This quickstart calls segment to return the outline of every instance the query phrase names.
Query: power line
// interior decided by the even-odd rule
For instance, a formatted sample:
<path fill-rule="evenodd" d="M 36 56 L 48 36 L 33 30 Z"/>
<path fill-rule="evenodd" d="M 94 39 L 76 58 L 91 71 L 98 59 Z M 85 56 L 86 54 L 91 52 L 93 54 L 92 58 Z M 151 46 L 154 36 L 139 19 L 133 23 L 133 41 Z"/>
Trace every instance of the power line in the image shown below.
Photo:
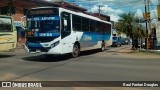
<path fill-rule="evenodd" d="M 126 8 L 130 7 L 143 5 L 144 4 L 137 4 L 139 5 L 135 4 L 137 5 L 131 5 L 119 7 L 115 7 L 115 8 L 113 6 L 113 9 L 124 8 Z"/>
<path fill-rule="evenodd" d="M 143 5 L 143 4 L 138 4 L 138 5 L 137 4 L 135 5 L 122 6 L 122 7 L 113 7 L 113 9 L 118 9 L 118 8 L 128 8 L 128 7 L 139 6 L 139 5 Z M 82 3 L 85 3 L 86 4 L 86 2 L 89 2 L 89 1 L 82 2 Z M 74 3 L 77 4 L 77 2 L 73 2 Z M 91 3 L 89 4 L 90 7 Z M 93 2 L 93 1 L 90 1 L 90 2 Z M 138 2 L 139 0 L 137 0 Z M 97 1 L 96 1 L 97 2 Z M 106 2 L 106 1 L 105 1 Z M 136 1 L 135 1 L 136 2 Z M 79 3 L 79 2 L 78 2 Z M 80 3 L 81 3 L 81 2 Z"/>
<path fill-rule="evenodd" d="M 132 2 L 136 2 L 140 0 L 132 1 L 134 0 L 128 0 L 127 2 L 125 1 L 117 1 L 107 0 L 103 1 L 105 0 L 101 1 L 103 0 L 86 0 L 88 1 L 84 0 L 86 1 L 80 0 L 75 0 L 71 2 L 81 3 L 92 2 L 92 3 L 103 2 L 101 3 L 108 2 L 112 2 L 123 3 Z"/>

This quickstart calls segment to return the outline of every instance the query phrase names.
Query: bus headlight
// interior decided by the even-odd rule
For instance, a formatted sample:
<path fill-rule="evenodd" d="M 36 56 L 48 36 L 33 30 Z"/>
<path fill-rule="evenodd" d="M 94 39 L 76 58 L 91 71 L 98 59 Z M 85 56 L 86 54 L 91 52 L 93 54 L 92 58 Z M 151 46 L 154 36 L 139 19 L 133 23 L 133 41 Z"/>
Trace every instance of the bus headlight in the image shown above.
<path fill-rule="evenodd" d="M 51 49 L 52 48 L 56 47 L 59 43 L 59 41 L 56 42 L 51 45 Z"/>

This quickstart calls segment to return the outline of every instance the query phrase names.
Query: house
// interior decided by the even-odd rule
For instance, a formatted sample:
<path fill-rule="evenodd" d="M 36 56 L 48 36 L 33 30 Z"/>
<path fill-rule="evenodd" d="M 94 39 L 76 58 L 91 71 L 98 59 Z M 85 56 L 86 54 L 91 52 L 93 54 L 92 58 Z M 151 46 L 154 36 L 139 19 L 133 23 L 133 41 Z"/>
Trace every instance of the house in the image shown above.
<path fill-rule="evenodd" d="M 18 43 L 23 44 L 25 43 L 25 33 L 23 28 L 21 27 L 23 23 L 25 23 L 25 19 L 23 20 L 22 19 L 23 16 L 24 18 L 27 9 L 33 8 L 36 7 L 40 7 L 49 6 L 60 7 L 72 10 L 78 12 L 84 12 L 88 10 L 86 9 L 73 4 L 67 2 L 63 2 L 63 0 L 53 0 L 57 2 L 50 2 L 46 0 L 0 0 L 0 15 L 12 15 L 13 19 L 14 17 L 14 22 L 16 26 L 18 38 L 17 41 L 18 39 Z M 23 22 L 21 21 L 24 21 L 24 22 Z"/>

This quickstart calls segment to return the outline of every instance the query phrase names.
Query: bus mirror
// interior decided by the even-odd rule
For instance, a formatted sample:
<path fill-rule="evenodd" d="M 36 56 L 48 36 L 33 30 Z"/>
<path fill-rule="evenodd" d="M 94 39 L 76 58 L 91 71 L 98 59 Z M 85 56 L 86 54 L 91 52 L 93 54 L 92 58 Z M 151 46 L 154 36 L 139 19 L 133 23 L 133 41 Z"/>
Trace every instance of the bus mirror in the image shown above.
<path fill-rule="evenodd" d="M 67 20 L 64 20 L 64 26 L 67 26 Z"/>

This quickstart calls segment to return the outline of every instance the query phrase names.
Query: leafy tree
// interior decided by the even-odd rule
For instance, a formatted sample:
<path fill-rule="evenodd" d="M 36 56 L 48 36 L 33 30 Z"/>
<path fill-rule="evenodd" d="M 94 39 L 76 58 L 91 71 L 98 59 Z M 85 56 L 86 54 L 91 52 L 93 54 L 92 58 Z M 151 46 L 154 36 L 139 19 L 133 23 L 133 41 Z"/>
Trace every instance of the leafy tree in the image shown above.
<path fill-rule="evenodd" d="M 120 18 L 116 24 L 115 27 L 118 33 L 125 33 L 127 36 L 132 38 L 132 42 L 135 37 L 136 39 L 139 38 L 141 38 L 145 36 L 145 33 L 144 28 L 140 23 L 139 25 L 139 20 L 136 16 L 135 18 L 135 13 L 130 12 L 128 13 L 124 13 L 120 15 Z"/>

